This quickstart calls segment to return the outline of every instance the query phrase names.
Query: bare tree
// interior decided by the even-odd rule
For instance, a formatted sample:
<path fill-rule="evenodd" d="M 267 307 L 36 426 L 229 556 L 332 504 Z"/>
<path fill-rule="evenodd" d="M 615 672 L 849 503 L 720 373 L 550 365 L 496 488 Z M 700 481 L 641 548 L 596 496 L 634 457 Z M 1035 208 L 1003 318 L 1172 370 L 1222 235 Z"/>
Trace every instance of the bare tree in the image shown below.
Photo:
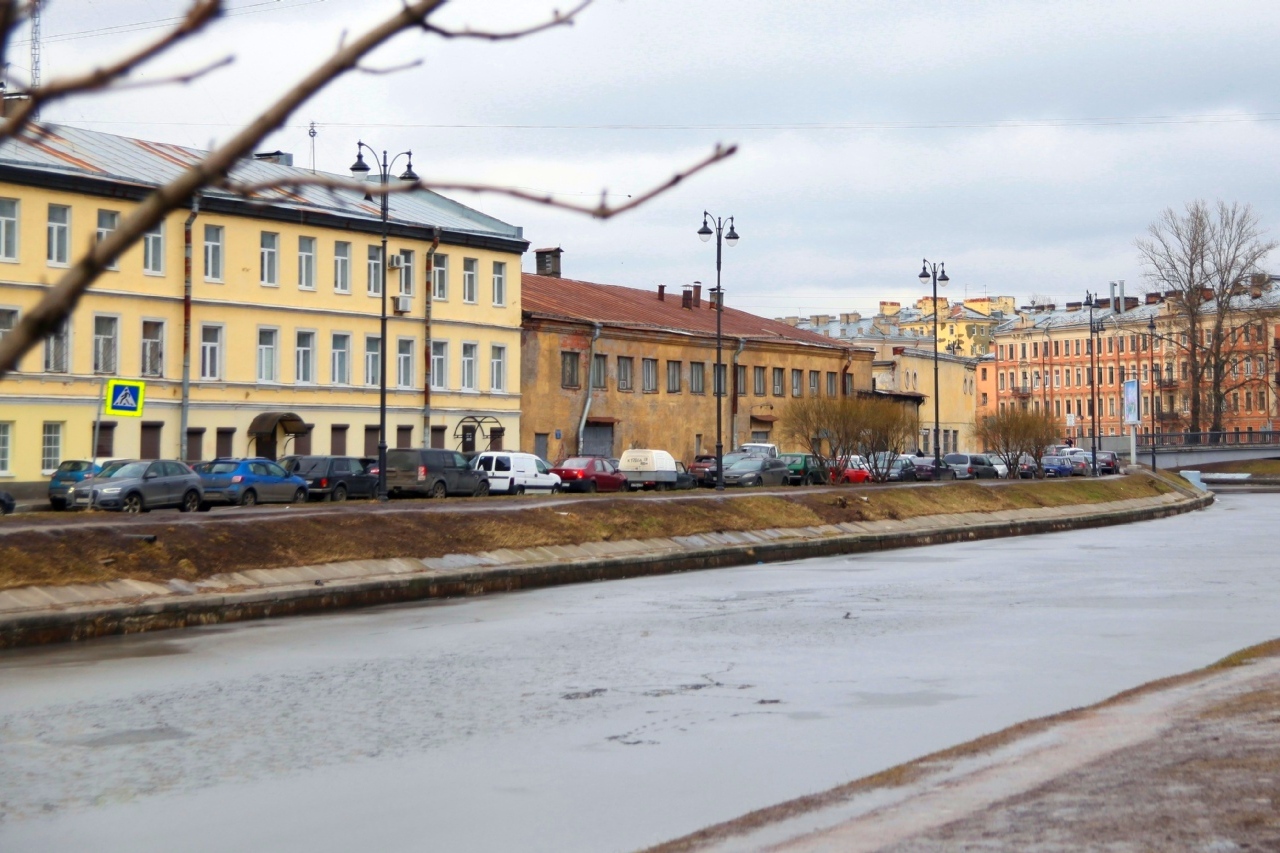
<path fill-rule="evenodd" d="M 1009 478 L 1017 478 L 1019 474 L 1019 464 L 1025 455 L 1035 460 L 1037 476 L 1040 476 L 1040 461 L 1046 448 L 1053 444 L 1061 434 L 1062 426 L 1058 420 L 1046 411 L 1034 411 L 1015 406 L 981 419 L 975 426 L 975 438 L 989 452 L 998 456 L 1007 465 Z"/>
<path fill-rule="evenodd" d="M 363 34 L 339 45 L 336 50 L 228 140 L 170 182 L 159 187 L 133 209 L 116 230 L 75 260 L 44 296 L 0 342 L 0 379 L 12 371 L 26 352 L 58 328 L 102 271 L 117 257 L 174 210 L 186 206 L 203 188 L 212 187 L 243 192 L 271 187 L 238 185 L 231 177 L 237 162 L 250 155 L 266 136 L 286 122 L 310 98 L 336 80 L 352 72 L 385 73 L 389 70 L 365 68 L 360 63 L 379 47 L 403 31 L 416 30 L 445 39 L 511 40 L 572 23 L 593 0 L 581 0 L 566 13 L 554 12 L 543 22 L 527 28 L 502 32 L 445 29 L 430 20 L 446 0 L 403 0 L 402 8 Z M 37 131 L 30 122 L 37 108 L 59 100 L 138 85 L 186 84 L 230 62 L 230 56 L 201 68 L 158 81 L 135 85 L 127 78 L 158 58 L 173 55 L 186 40 L 209 29 L 223 12 L 223 0 L 191 0 L 187 12 L 178 23 L 140 49 L 83 75 L 53 80 L 28 92 L 28 96 L 0 124 L 0 140 Z M 606 219 L 631 208 L 672 187 L 698 171 L 734 153 L 735 146 L 717 146 L 707 158 L 616 208 L 606 204 L 603 192 L 599 205 L 577 205 L 515 189 L 479 184 L 439 184 L 424 180 L 403 189 L 462 189 L 505 194 Z M 16 29 L 30 10 L 25 0 L 0 0 L 0 62 Z M 315 182 L 375 195 L 385 190 L 377 186 L 322 177 Z"/>
<path fill-rule="evenodd" d="M 787 407 L 782 417 L 781 426 L 784 436 L 806 448 L 826 464 L 827 460 L 837 461 L 855 454 L 866 457 L 873 479 L 880 481 L 886 479 L 893 462 L 915 437 L 915 414 L 900 403 L 870 394 L 859 394 L 852 397 L 830 398 L 809 398 L 795 401 Z"/>
<path fill-rule="evenodd" d="M 1188 203 L 1182 215 L 1168 207 L 1148 229 L 1148 236 L 1135 242 L 1153 288 L 1163 292 L 1181 328 L 1165 339 L 1185 355 L 1188 367 L 1189 432 L 1200 433 L 1204 423 L 1206 402 L 1211 431 L 1221 432 L 1230 382 L 1229 371 L 1239 357 L 1232 340 L 1244 314 L 1250 313 L 1244 300 L 1250 276 L 1260 271 L 1261 262 L 1278 244 L 1265 238 L 1265 230 L 1250 206 L 1220 201 L 1212 209 L 1201 199 Z"/>

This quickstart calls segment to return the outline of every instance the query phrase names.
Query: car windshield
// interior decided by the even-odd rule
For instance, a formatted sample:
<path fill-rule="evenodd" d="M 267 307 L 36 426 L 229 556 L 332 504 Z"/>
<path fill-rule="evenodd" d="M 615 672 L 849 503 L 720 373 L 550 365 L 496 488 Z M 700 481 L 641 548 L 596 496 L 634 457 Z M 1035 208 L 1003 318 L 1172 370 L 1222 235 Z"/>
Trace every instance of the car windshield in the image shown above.
<path fill-rule="evenodd" d="M 110 478 L 114 473 L 116 471 L 127 463 L 123 461 L 114 461 L 105 464 L 97 476 L 100 478 Z"/>
<path fill-rule="evenodd" d="M 108 473 L 106 469 L 102 472 L 102 477 L 122 479 L 140 478 L 145 474 L 151 463 L 144 461 L 131 462 L 123 463 L 117 468 Z"/>
<path fill-rule="evenodd" d="M 558 467 L 568 469 L 581 469 L 589 467 L 593 460 L 585 457 L 575 457 L 564 460 Z"/>
<path fill-rule="evenodd" d="M 301 457 L 293 461 L 294 463 L 291 467 L 292 472 L 304 477 L 316 474 L 322 474 L 327 473 L 329 465 L 329 459 L 326 457 Z"/>
<path fill-rule="evenodd" d="M 802 464 L 805 458 L 803 454 L 783 454 L 778 457 L 790 465 L 795 464 Z"/>
<path fill-rule="evenodd" d="M 230 474 L 235 472 L 239 465 L 237 461 L 224 460 L 222 461 L 216 461 L 208 463 L 204 473 L 213 474 Z"/>
<path fill-rule="evenodd" d="M 742 459 L 734 463 L 729 467 L 728 471 L 757 471 L 761 469 L 763 460 L 758 458 L 749 458 L 747 459 Z"/>
<path fill-rule="evenodd" d="M 1046 456 L 1042 458 L 1042 464 L 1060 464 L 1066 461 L 1064 457 L 1054 456 Z"/>

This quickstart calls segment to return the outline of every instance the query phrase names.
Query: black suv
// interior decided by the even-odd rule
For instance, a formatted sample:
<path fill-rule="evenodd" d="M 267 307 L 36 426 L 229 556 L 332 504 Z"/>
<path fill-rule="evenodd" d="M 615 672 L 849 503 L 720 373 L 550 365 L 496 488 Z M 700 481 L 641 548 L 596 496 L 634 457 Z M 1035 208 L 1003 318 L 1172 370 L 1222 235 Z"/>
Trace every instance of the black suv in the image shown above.
<path fill-rule="evenodd" d="M 349 498 L 372 498 L 376 496 L 377 476 L 366 471 L 366 467 L 359 458 L 342 456 L 287 456 L 279 462 L 291 473 L 297 474 L 307 481 L 309 498 L 339 502 Z"/>
<path fill-rule="evenodd" d="M 447 495 L 482 496 L 489 494 L 489 483 L 485 471 L 472 468 L 463 454 L 455 451 L 436 449 L 392 449 L 387 451 L 386 483 L 389 495 L 414 494 L 441 499 Z"/>

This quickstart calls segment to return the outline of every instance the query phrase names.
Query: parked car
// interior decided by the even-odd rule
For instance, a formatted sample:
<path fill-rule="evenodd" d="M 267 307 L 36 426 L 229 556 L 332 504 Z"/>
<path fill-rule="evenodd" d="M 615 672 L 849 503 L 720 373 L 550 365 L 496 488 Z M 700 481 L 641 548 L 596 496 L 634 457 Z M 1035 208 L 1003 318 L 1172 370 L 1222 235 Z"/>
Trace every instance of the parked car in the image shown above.
<path fill-rule="evenodd" d="M 308 494 L 307 481 L 302 477 L 291 473 L 278 463 L 264 458 L 221 458 L 196 464 L 194 469 L 200 478 L 204 493 L 199 509 L 208 510 L 211 506 L 220 504 L 250 506 L 260 503 L 300 503 L 306 501 Z"/>
<path fill-rule="evenodd" d="M 62 510 L 67 506 L 68 500 L 67 496 L 72 486 L 84 480 L 86 476 L 101 470 L 101 465 L 96 465 L 90 460 L 63 460 L 51 477 L 48 487 L 48 500 L 53 510 Z"/>
<path fill-rule="evenodd" d="M 908 482 L 924 478 L 917 475 L 916 461 L 921 457 L 898 456 L 889 466 L 885 477 L 886 481 Z"/>
<path fill-rule="evenodd" d="M 862 456 L 853 455 L 837 461 L 833 470 L 833 478 L 836 482 L 853 484 L 864 483 L 872 478 L 871 472 L 867 462 Z"/>
<path fill-rule="evenodd" d="M 788 473 L 787 482 L 792 485 L 826 485 L 830 480 L 831 476 L 827 467 L 824 462 L 814 455 L 805 453 L 785 453 L 777 457 L 787 464 Z"/>
<path fill-rule="evenodd" d="M 1054 455 L 1046 455 L 1041 458 L 1040 465 L 1046 478 L 1066 478 L 1071 477 L 1075 466 L 1071 457 Z"/>
<path fill-rule="evenodd" d="M 1023 454 L 1019 457 L 1018 466 L 1018 477 L 1021 479 L 1033 479 L 1039 477 L 1040 466 L 1034 458 L 1028 454 Z"/>
<path fill-rule="evenodd" d="M 136 513 L 167 507 L 177 507 L 182 513 L 197 510 L 203 501 L 204 494 L 200 476 L 185 464 L 175 460 L 121 460 L 117 465 L 106 467 L 94 477 L 85 479 L 72 488 L 68 495 L 69 505 Z"/>
<path fill-rule="evenodd" d="M 736 450 L 743 453 L 773 458 L 777 458 L 779 454 L 777 446 L 771 443 L 765 443 L 753 442 L 739 445 Z"/>
<path fill-rule="evenodd" d="M 678 490 L 690 490 L 698 487 L 698 481 L 688 470 L 682 462 L 676 461 L 676 472 L 677 476 L 676 481 L 673 487 Z"/>
<path fill-rule="evenodd" d="M 694 477 L 696 482 L 700 484 L 706 484 L 706 474 L 709 469 L 712 473 L 711 484 L 714 484 L 714 472 L 716 464 L 716 458 L 714 454 L 697 454 L 687 468 L 688 472 Z"/>
<path fill-rule="evenodd" d="M 484 473 L 488 479 L 488 488 L 491 492 L 519 495 L 527 491 L 558 492 L 562 487 L 562 480 L 543 459 L 533 454 L 513 451 L 485 451 L 476 455 L 471 463 L 474 468 Z"/>
<path fill-rule="evenodd" d="M 1070 453 L 1062 456 L 1072 464 L 1072 476 L 1089 476 L 1092 472 L 1092 458 L 1090 454 L 1086 453 Z"/>
<path fill-rule="evenodd" d="M 788 469 L 786 462 L 781 459 L 766 457 L 748 457 L 739 460 L 726 468 L 724 478 L 725 486 L 743 486 L 782 485 L 787 481 Z"/>
<path fill-rule="evenodd" d="M 447 495 L 482 496 L 490 493 L 490 484 L 486 472 L 480 467 L 473 467 L 461 452 L 439 449 L 410 449 L 399 448 L 386 450 L 387 469 L 385 479 L 389 496 L 415 495 L 444 499 Z M 376 475 L 377 467 L 376 463 L 368 470 Z"/>
<path fill-rule="evenodd" d="M 953 469 L 956 479 L 992 479 L 998 476 L 997 470 L 988 456 L 981 454 L 950 453 L 944 457 L 944 461 Z"/>
<path fill-rule="evenodd" d="M 619 471 L 627 477 L 629 489 L 651 489 L 664 491 L 676 487 L 678 479 L 677 462 L 669 452 L 657 449 L 632 449 L 624 452 L 620 458 Z"/>
<path fill-rule="evenodd" d="M 701 470 L 699 477 L 699 483 L 704 486 L 713 487 L 717 484 L 717 470 L 714 455 L 709 460 Z M 752 454 L 748 454 L 734 451 L 723 455 L 723 461 L 726 471 L 735 462 L 745 458 L 749 458 Z"/>
<path fill-rule="evenodd" d="M 6 515 L 14 512 L 16 508 L 16 501 L 12 494 L 5 491 L 0 491 L 0 516 Z"/>
<path fill-rule="evenodd" d="M 1099 450 L 1097 457 L 1098 475 L 1113 475 L 1120 473 L 1120 462 L 1118 454 L 1113 451 L 1103 451 Z"/>
<path fill-rule="evenodd" d="M 620 472 L 604 457 L 588 456 L 579 456 L 565 459 L 550 469 L 550 473 L 557 475 L 560 479 L 562 490 L 576 492 L 593 492 L 623 491 L 628 489 L 628 479 Z"/>
<path fill-rule="evenodd" d="M 997 478 L 1004 479 L 1008 477 L 1009 472 L 1009 468 L 1005 461 L 1000 456 L 993 454 L 986 454 L 989 460 L 996 471 Z"/>
<path fill-rule="evenodd" d="M 956 468 L 944 459 L 939 462 L 938 474 L 934 474 L 935 459 L 931 456 L 925 457 L 910 457 L 915 469 L 915 478 L 920 481 L 945 480 L 958 480 L 958 473 Z"/>
<path fill-rule="evenodd" d="M 359 458 L 343 456 L 289 456 L 281 459 L 279 464 L 286 470 L 301 477 L 306 483 L 309 498 L 337 502 L 345 501 L 348 497 L 361 498 L 376 498 L 378 474 L 369 472 L 365 463 Z"/>

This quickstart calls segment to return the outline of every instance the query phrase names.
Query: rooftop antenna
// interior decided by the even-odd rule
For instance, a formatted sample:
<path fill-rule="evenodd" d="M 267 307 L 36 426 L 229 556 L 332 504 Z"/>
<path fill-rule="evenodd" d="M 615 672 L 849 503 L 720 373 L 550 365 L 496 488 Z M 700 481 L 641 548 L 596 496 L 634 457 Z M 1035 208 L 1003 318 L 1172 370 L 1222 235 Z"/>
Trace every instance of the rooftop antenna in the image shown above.
<path fill-rule="evenodd" d="M 311 170 L 314 175 L 316 171 L 315 164 L 315 139 L 317 135 L 316 124 L 313 120 L 309 126 L 308 134 L 310 138 L 311 154 Z"/>
<path fill-rule="evenodd" d="M 31 7 L 31 71 L 30 90 L 36 90 L 40 87 L 41 69 L 41 0 L 32 0 Z M 33 121 L 38 121 L 40 117 L 38 102 L 31 116 Z"/>

